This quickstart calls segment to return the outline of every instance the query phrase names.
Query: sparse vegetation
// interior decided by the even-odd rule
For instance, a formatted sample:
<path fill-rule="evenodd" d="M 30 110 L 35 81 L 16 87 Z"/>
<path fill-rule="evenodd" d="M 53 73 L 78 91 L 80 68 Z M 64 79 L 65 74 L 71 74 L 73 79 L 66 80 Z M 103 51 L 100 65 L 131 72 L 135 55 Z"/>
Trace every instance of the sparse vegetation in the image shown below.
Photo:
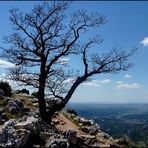
<path fill-rule="evenodd" d="M 17 95 L 18 94 L 21 93 L 25 93 L 29 95 L 29 93 L 30 95 L 29 90 L 28 90 L 24 88 L 20 90 L 16 90 Z"/>
<path fill-rule="evenodd" d="M 0 89 L 2 89 L 4 93 L 4 97 L 5 96 L 11 97 L 12 95 L 11 91 L 12 91 L 11 87 L 8 82 L 0 81 Z"/>
<path fill-rule="evenodd" d="M 31 95 L 37 98 L 38 98 L 38 92 L 34 91 Z"/>
<path fill-rule="evenodd" d="M 76 116 L 79 114 L 73 109 L 68 108 L 66 111 L 68 113 L 74 114 Z"/>

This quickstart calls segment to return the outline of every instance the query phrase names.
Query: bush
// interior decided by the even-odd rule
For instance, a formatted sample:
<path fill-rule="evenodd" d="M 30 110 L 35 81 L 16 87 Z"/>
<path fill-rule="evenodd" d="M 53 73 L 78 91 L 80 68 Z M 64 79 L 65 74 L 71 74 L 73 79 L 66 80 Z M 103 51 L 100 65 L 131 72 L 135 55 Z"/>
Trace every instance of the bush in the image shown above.
<path fill-rule="evenodd" d="M 11 91 L 12 91 L 11 87 L 8 82 L 6 82 L 0 81 L 0 89 L 3 90 L 4 94 L 4 96 L 6 96 L 11 97 L 12 95 Z"/>
<path fill-rule="evenodd" d="M 16 91 L 17 94 L 21 93 L 25 93 L 29 95 L 29 90 L 25 89 L 21 89 L 23 90 L 16 90 Z"/>
<path fill-rule="evenodd" d="M 37 98 L 38 96 L 38 92 L 36 92 L 34 91 L 31 95 Z"/>
<path fill-rule="evenodd" d="M 75 115 L 76 117 L 78 115 L 76 111 L 73 109 L 67 109 L 67 113 L 70 113 Z"/>
<path fill-rule="evenodd" d="M 29 90 L 25 89 L 23 89 L 19 92 L 24 93 L 25 93 L 29 95 Z"/>

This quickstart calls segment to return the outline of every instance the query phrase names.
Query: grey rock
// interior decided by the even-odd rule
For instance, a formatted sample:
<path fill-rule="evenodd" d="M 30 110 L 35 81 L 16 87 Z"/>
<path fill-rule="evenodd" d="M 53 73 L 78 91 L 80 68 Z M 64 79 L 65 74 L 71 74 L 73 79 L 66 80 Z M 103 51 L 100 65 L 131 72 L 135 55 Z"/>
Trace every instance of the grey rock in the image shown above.
<path fill-rule="evenodd" d="M 30 117 L 24 116 L 24 117 L 18 120 L 10 120 L 4 123 L 4 124 L 0 129 L 0 147 L 19 148 L 21 148 L 32 147 L 33 143 L 33 141 L 35 138 L 36 137 L 40 137 L 35 135 L 39 134 L 37 132 L 37 125 L 36 127 L 38 120 L 36 118 L 32 117 Z M 37 141 L 38 143 L 38 138 Z"/>
<path fill-rule="evenodd" d="M 56 124 L 59 124 L 59 120 L 55 119 L 52 121 Z"/>
<path fill-rule="evenodd" d="M 67 140 L 65 139 L 55 139 L 50 141 L 50 139 L 47 145 L 48 148 L 67 148 Z"/>
<path fill-rule="evenodd" d="M 13 127 L 16 123 L 16 120 L 14 119 L 10 119 L 10 120 L 5 122 L 4 125 L 3 129 L 4 128 L 5 129 L 9 129 Z"/>
<path fill-rule="evenodd" d="M 70 147 L 77 147 L 78 142 L 77 133 L 75 130 L 69 130 L 67 131 L 66 132 L 66 136 L 69 143 Z"/>
<path fill-rule="evenodd" d="M 30 117 L 25 118 L 26 121 L 18 122 L 17 123 L 15 126 L 16 129 L 24 129 L 29 130 L 32 134 L 36 134 L 37 133 L 37 129 L 36 125 L 38 121 L 38 119 L 32 116 Z"/>
<path fill-rule="evenodd" d="M 93 126 L 83 126 L 81 127 L 82 131 L 83 131 L 92 135 L 95 135 L 99 130 L 99 129 Z"/>
<path fill-rule="evenodd" d="M 17 123 L 18 122 L 25 122 L 27 120 L 27 116 L 23 116 L 22 118 L 18 119 Z"/>
<path fill-rule="evenodd" d="M 14 141 L 16 142 L 15 145 L 16 148 L 25 148 L 29 146 L 31 146 L 31 144 L 30 140 L 29 140 L 31 136 L 31 132 L 27 130 L 23 129 L 18 129 L 20 130 L 16 130 L 18 137 L 18 139 Z"/>
<path fill-rule="evenodd" d="M 13 99 L 9 100 L 7 106 L 6 107 L 9 111 L 9 112 L 13 114 L 17 113 L 22 110 L 24 106 L 22 102 L 19 100 L 11 100 Z"/>
<path fill-rule="evenodd" d="M 59 148 L 57 144 L 54 143 L 50 145 L 49 148 Z"/>
<path fill-rule="evenodd" d="M 32 101 L 32 103 L 38 103 L 38 99 L 37 98 L 33 98 Z"/>
<path fill-rule="evenodd" d="M 89 125 L 87 126 L 91 125 L 91 122 L 88 120 L 84 118 L 80 118 L 80 122 L 81 122 L 83 126 L 86 126 Z"/>

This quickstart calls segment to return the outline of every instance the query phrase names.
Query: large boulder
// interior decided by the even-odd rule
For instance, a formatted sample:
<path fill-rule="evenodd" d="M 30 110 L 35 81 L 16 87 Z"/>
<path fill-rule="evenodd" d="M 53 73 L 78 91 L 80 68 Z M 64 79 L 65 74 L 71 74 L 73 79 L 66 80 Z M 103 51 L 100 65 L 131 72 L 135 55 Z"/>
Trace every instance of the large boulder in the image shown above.
<path fill-rule="evenodd" d="M 66 131 L 66 137 L 69 143 L 70 147 L 76 148 L 78 144 L 77 132 L 74 130 L 68 129 L 70 130 Z"/>
<path fill-rule="evenodd" d="M 31 136 L 31 132 L 29 130 L 23 129 L 20 129 L 16 130 L 16 132 L 18 137 L 15 144 L 15 147 L 19 148 L 23 148 L 30 147 L 32 146 L 32 142 L 30 140 Z"/>
<path fill-rule="evenodd" d="M 18 122 L 15 126 L 16 129 L 24 129 L 29 130 L 32 134 L 36 134 L 37 132 L 37 125 L 38 119 L 32 116 L 30 117 L 26 117 L 25 116 L 24 121 Z"/>
<path fill-rule="evenodd" d="M 4 123 L 4 125 L 0 127 L 0 147 L 20 148 L 33 147 L 34 142 L 35 144 L 40 142 L 40 139 L 38 131 L 38 119 L 32 116 L 30 117 L 24 116 L 24 117 L 18 120 L 10 120 Z"/>
<path fill-rule="evenodd" d="M 15 100 L 11 99 L 10 101 L 9 99 L 7 106 L 6 107 L 10 113 L 15 114 L 21 111 L 22 111 L 22 110 L 24 107 L 23 103 L 19 100 Z"/>
<path fill-rule="evenodd" d="M 80 118 L 80 124 L 81 122 L 83 126 L 90 126 L 91 124 L 90 120 L 88 120 L 84 118 Z"/>
<path fill-rule="evenodd" d="M 9 148 L 14 147 L 15 147 L 15 141 L 17 138 L 17 134 L 16 134 L 14 129 L 12 128 L 16 122 L 16 120 L 10 120 L 6 122 L 5 122 L 3 126 L 1 126 L 0 131 L 0 147 L 11 147 Z"/>

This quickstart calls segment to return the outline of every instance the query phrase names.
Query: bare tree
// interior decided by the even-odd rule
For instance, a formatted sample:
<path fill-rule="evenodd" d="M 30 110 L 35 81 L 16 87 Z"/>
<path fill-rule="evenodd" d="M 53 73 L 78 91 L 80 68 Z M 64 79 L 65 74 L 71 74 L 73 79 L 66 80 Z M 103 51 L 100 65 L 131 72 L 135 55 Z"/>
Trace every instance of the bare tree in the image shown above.
<path fill-rule="evenodd" d="M 11 15 L 10 20 L 14 28 L 15 32 L 7 37 L 5 37 L 5 41 L 10 44 L 10 47 L 4 49 L 4 57 L 17 66 L 10 70 L 10 75 L 11 79 L 18 81 L 24 84 L 32 86 L 38 89 L 38 99 L 40 115 L 45 122 L 50 122 L 52 116 L 54 112 L 62 109 L 68 102 L 78 86 L 82 83 L 88 80 L 91 76 L 98 74 L 109 73 L 115 73 L 127 70 L 133 65 L 127 61 L 129 57 L 134 53 L 135 49 L 127 53 L 123 50 L 119 50 L 116 48 L 112 50 L 108 53 L 100 55 L 98 53 L 94 53 L 90 48 L 92 48 L 94 44 L 98 44 L 102 43 L 102 39 L 98 36 L 91 38 L 84 42 L 82 39 L 83 35 L 90 30 L 91 31 L 94 27 L 98 27 L 106 22 L 106 20 L 104 16 L 97 13 L 98 12 L 89 13 L 85 10 L 79 10 L 73 13 L 68 16 L 66 14 L 66 10 L 67 10 L 69 6 L 69 2 L 57 2 L 44 2 L 43 4 L 35 6 L 30 13 L 24 13 L 18 9 L 15 8 L 10 10 Z M 85 70 L 75 74 L 68 69 L 67 62 L 63 62 L 62 59 L 66 58 L 73 55 L 81 56 L 82 63 Z M 47 94 L 47 102 L 50 104 L 47 110 L 46 103 L 46 92 Z M 69 18 L 66 20 L 66 15 Z"/>

